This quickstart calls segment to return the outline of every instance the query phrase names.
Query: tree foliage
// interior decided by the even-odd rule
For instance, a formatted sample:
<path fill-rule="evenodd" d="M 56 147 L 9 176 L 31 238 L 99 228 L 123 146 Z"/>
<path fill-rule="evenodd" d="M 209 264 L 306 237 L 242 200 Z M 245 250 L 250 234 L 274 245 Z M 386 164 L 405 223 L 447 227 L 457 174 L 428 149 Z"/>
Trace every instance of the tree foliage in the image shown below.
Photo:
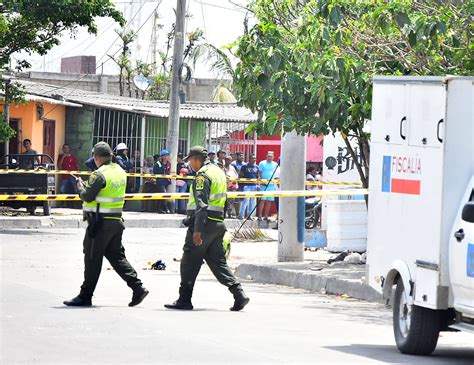
<path fill-rule="evenodd" d="M 472 16 L 474 9 L 473 1 L 447 1 L 433 0 L 419 1 L 397 0 L 390 1 L 322 0 L 317 1 L 293 0 L 254 0 L 249 7 L 254 13 L 256 24 L 250 28 L 234 43 L 234 53 L 239 60 L 234 77 L 234 85 L 241 103 L 259 114 L 260 123 L 253 125 L 252 129 L 268 134 L 281 129 L 319 135 L 341 132 L 354 158 L 354 152 L 349 143 L 351 137 L 356 138 L 362 155 L 363 165 L 354 159 L 364 185 L 368 184 L 370 147 L 369 142 L 370 136 L 364 129 L 364 125 L 371 115 L 371 79 L 375 74 L 394 75 L 469 75 L 473 73 Z"/>
<path fill-rule="evenodd" d="M 8 0 L 0 3 L 0 74 L 10 71 L 10 62 L 13 54 L 21 56 L 21 51 L 29 54 L 36 53 L 43 56 L 52 48 L 60 43 L 60 36 L 68 30 L 74 36 L 80 27 L 86 27 L 91 34 L 97 34 L 97 26 L 95 22 L 95 17 L 110 17 L 123 24 L 124 20 L 120 12 L 116 10 L 112 0 L 84 0 L 80 1 L 70 0 Z M 10 88 L 10 98 L 4 102 L 8 105 L 21 99 L 21 89 L 13 81 Z M 7 123 L 3 123 L 0 129 L 0 141 L 8 141 L 13 132 Z M 16 63 L 16 71 L 20 71 L 31 66 L 26 60 L 19 58 Z M 4 90 L 4 82 L 0 82 L 0 91 Z"/>

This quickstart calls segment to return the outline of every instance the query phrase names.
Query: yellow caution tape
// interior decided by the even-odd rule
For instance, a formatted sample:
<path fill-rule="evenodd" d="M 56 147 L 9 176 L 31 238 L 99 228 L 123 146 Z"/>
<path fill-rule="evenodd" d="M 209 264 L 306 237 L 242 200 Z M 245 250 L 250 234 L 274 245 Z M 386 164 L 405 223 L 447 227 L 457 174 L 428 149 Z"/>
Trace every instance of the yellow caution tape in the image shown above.
<path fill-rule="evenodd" d="M 342 190 L 313 190 L 291 191 L 273 191 L 251 192 L 227 192 L 227 198 L 241 198 L 254 197 L 258 198 L 273 197 L 310 197 L 339 196 L 366 195 L 368 194 L 368 189 L 346 189 Z M 77 201 L 81 200 L 78 195 L 58 194 L 39 194 L 37 195 L 0 195 L 0 201 Z M 124 198 L 126 200 L 166 200 L 189 199 L 189 193 L 154 193 L 152 194 L 126 194 Z"/>
<path fill-rule="evenodd" d="M 63 175 L 73 174 L 76 175 L 91 175 L 91 172 L 87 171 L 50 170 L 52 171 L 40 170 L 26 170 L 0 169 L 0 174 L 40 174 Z M 136 177 L 164 179 L 194 180 L 195 176 L 185 176 L 174 174 L 167 175 L 139 173 L 127 173 L 127 177 Z M 316 182 L 306 181 L 304 185 L 313 186 L 333 185 L 350 186 L 361 186 L 361 182 L 326 182 L 314 181 Z M 270 182 L 280 184 L 280 179 L 267 180 L 269 179 L 259 179 L 237 178 L 228 178 L 228 181 L 264 183 Z"/>

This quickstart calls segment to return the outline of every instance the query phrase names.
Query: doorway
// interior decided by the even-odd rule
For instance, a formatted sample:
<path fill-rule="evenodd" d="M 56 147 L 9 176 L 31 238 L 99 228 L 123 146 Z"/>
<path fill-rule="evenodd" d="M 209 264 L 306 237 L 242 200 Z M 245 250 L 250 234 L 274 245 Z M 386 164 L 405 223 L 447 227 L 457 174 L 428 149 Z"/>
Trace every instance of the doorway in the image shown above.
<path fill-rule="evenodd" d="M 43 131 L 43 154 L 49 155 L 52 159 L 54 163 L 55 160 L 55 121 L 53 120 L 44 120 Z"/>

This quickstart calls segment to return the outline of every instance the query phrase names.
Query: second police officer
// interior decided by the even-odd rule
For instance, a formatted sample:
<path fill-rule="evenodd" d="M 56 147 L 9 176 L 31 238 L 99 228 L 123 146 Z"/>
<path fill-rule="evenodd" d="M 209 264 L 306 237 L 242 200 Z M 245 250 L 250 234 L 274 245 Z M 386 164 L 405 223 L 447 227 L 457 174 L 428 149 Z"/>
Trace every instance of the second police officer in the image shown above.
<path fill-rule="evenodd" d="M 204 260 L 206 261 L 212 272 L 219 282 L 227 287 L 234 297 L 234 303 L 230 311 L 240 311 L 248 304 L 249 300 L 236 278 L 227 264 L 223 242 L 226 229 L 224 222 L 224 210 L 226 198 L 227 186 L 226 177 L 223 171 L 216 165 L 207 160 L 207 150 L 200 146 L 194 146 L 186 157 L 193 171 L 198 171 L 191 187 L 187 210 L 187 217 L 183 222 L 188 227 L 180 267 L 181 281 L 179 291 L 179 297 L 174 303 L 164 305 L 168 309 L 192 310 L 193 306 L 191 300 L 196 279 Z"/>

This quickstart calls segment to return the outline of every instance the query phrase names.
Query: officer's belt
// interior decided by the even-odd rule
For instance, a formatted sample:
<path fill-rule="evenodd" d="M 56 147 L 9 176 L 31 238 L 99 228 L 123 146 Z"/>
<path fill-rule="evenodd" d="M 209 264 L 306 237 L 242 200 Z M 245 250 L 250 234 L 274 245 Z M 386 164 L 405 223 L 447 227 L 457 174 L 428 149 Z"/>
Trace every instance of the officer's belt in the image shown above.
<path fill-rule="evenodd" d="M 122 218 L 122 214 L 120 213 L 99 213 L 98 215 L 99 219 L 120 219 Z M 84 212 L 84 217 L 85 215 L 86 219 L 95 217 L 95 213 L 88 212 Z"/>
<path fill-rule="evenodd" d="M 209 206 L 207 210 L 207 218 L 211 220 L 218 221 L 224 221 L 224 212 L 222 211 L 217 211 L 209 210 Z M 195 210 L 193 209 L 188 209 L 187 212 L 188 216 L 192 216 L 195 214 Z"/>
<path fill-rule="evenodd" d="M 116 214 L 121 214 L 123 209 L 121 208 L 107 208 L 99 207 L 99 213 Z M 88 206 L 83 206 L 83 211 L 86 212 L 90 212 L 95 213 L 96 211 L 96 207 Z"/>

